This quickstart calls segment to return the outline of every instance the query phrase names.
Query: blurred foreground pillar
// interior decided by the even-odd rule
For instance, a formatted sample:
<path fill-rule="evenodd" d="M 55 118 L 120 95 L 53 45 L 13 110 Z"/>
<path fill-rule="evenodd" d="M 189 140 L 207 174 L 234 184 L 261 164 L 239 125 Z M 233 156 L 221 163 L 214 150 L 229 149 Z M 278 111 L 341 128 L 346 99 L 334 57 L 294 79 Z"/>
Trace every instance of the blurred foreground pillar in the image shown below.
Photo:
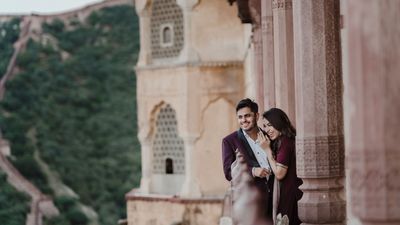
<path fill-rule="evenodd" d="M 400 224 L 400 147 L 399 143 L 400 137 L 399 131 L 400 125 L 400 49 L 399 45 L 400 39 L 400 0 L 347 0 L 346 5 L 348 16 L 345 20 L 345 26 L 348 30 L 348 54 L 348 63 L 349 73 L 345 83 L 348 105 L 345 109 L 346 121 L 349 121 L 346 137 L 346 145 L 349 152 L 348 162 L 350 173 L 350 193 L 352 214 L 360 220 L 362 224 Z"/>

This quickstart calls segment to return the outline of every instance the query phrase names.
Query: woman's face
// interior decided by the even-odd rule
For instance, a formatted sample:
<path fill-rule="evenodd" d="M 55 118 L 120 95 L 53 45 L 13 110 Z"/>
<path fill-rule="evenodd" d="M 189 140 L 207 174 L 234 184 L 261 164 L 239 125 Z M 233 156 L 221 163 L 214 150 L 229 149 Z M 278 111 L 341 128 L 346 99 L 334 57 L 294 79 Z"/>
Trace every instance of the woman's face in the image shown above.
<path fill-rule="evenodd" d="M 262 125 L 264 130 L 268 135 L 271 140 L 276 140 L 281 134 L 278 130 L 273 127 L 272 125 L 267 119 L 263 118 Z"/>

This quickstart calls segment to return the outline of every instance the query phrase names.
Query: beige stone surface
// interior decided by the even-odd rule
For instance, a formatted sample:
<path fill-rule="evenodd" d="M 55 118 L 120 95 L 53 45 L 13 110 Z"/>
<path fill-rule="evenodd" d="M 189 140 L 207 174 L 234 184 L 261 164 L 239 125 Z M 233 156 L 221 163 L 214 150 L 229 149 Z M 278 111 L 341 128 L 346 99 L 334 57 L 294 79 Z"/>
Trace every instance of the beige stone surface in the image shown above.
<path fill-rule="evenodd" d="M 171 198 L 159 197 L 161 198 L 147 198 L 132 200 L 128 200 L 127 210 L 128 212 L 128 225 L 148 224 L 157 225 L 187 224 L 202 225 L 218 225 L 222 209 L 222 200 L 210 201 L 209 202 L 200 200 Z"/>
<path fill-rule="evenodd" d="M 196 176 L 200 185 L 201 192 L 206 196 L 219 195 L 223 194 L 228 190 L 229 184 L 225 179 L 222 168 L 221 140 L 227 135 L 227 130 L 234 130 L 237 128 L 233 125 L 237 121 L 234 115 L 235 109 L 233 104 L 224 99 L 221 98 L 213 102 L 212 102 L 205 108 L 201 122 L 202 126 L 200 138 L 195 147 L 196 151 L 195 154 L 197 170 Z M 226 119 L 215 119 L 218 114 L 226 115 Z"/>
<path fill-rule="evenodd" d="M 187 168 L 190 168 L 186 175 L 191 177 L 197 184 L 201 195 L 223 195 L 227 188 L 227 184 L 222 173 L 221 144 L 222 138 L 230 132 L 236 129 L 235 112 L 234 105 L 243 93 L 243 89 L 240 85 L 242 79 L 243 68 L 238 64 L 228 64 L 224 66 L 211 65 L 184 67 L 152 68 L 145 68 L 137 70 L 138 86 L 137 90 L 138 100 L 138 109 L 140 137 L 147 151 L 142 153 L 145 168 L 151 164 L 152 151 L 151 144 L 144 143 L 146 139 L 151 140 L 154 133 L 154 121 L 158 110 L 162 104 L 169 104 L 175 109 L 178 123 L 178 133 L 184 140 L 190 136 L 194 136 L 193 147 L 193 152 L 186 152 L 192 156 L 191 163 L 187 163 Z M 147 182 L 148 187 L 143 187 L 143 191 L 147 189 L 149 193 L 179 194 L 183 187 L 175 181 L 175 188 L 165 187 L 158 176 L 151 175 L 151 167 L 143 169 L 147 172 L 143 179 L 148 178 Z"/>
<path fill-rule="evenodd" d="M 192 12 L 191 29 L 193 46 L 201 61 L 207 62 L 210 61 L 224 61 L 228 60 L 233 61 L 242 61 L 245 56 L 246 45 L 245 44 L 244 27 L 239 20 L 236 20 L 237 12 L 235 7 L 231 7 L 226 1 L 202 0 L 199 4 L 195 6 Z"/>

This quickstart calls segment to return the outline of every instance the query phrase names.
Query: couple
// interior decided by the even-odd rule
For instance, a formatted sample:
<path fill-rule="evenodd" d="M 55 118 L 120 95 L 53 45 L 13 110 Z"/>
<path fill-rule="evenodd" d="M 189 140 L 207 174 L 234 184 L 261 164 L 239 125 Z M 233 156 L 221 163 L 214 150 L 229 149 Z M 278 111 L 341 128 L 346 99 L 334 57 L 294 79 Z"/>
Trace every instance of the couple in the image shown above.
<path fill-rule="evenodd" d="M 262 114 L 262 130 L 256 125 L 259 118 L 258 107 L 257 103 L 247 98 L 240 101 L 236 107 L 236 114 L 240 129 L 225 137 L 222 142 L 222 147 L 223 167 L 225 176 L 228 181 L 232 181 L 231 170 L 231 166 L 236 158 L 235 149 L 241 152 L 249 169 L 249 174 L 254 178 L 254 182 L 260 192 L 265 203 L 265 217 L 270 220 L 272 217 L 275 224 L 286 223 L 283 221 L 288 221 L 290 225 L 297 225 L 301 223 L 298 216 L 297 201 L 301 198 L 302 192 L 298 189 L 302 182 L 297 176 L 296 171 L 296 160 L 295 141 L 296 131 L 285 113 L 281 110 L 277 108 L 272 108 Z"/>

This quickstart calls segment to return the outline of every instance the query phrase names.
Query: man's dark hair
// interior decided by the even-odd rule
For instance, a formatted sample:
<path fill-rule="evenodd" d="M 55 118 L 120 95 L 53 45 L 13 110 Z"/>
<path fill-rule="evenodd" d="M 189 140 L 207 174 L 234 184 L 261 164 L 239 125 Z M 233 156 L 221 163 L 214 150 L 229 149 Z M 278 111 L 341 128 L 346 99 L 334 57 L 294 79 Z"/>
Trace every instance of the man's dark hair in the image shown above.
<path fill-rule="evenodd" d="M 236 112 L 237 112 L 241 109 L 246 107 L 250 108 L 251 111 L 255 113 L 258 113 L 258 104 L 250 99 L 248 98 L 244 99 L 241 99 L 243 100 L 239 101 L 236 107 Z"/>

